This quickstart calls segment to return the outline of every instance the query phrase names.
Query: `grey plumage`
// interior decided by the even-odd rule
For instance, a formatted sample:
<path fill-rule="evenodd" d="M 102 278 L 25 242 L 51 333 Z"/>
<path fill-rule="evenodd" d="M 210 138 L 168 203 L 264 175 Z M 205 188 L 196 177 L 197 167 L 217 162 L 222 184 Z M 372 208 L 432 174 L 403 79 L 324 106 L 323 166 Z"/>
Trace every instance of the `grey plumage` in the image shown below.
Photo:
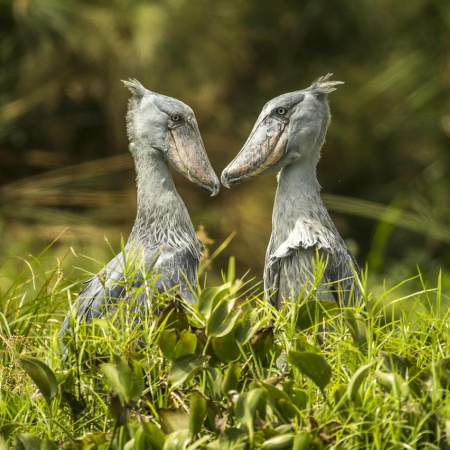
<path fill-rule="evenodd" d="M 195 288 L 197 271 L 201 255 L 202 245 L 198 239 L 186 208 L 175 188 L 168 162 L 178 171 L 212 195 L 217 195 L 220 184 L 207 157 L 194 114 L 191 108 L 178 100 L 149 91 L 136 80 L 124 81 L 132 94 L 128 107 L 127 120 L 127 129 L 129 140 L 129 148 L 134 158 L 137 177 L 137 214 L 135 222 L 123 252 L 112 259 L 100 273 L 90 280 L 80 294 L 74 306 L 77 320 L 89 321 L 94 318 L 111 316 L 117 307 L 118 301 L 132 301 L 139 312 L 152 307 L 152 289 L 161 292 L 169 290 L 190 304 L 196 300 L 190 288 Z M 61 329 L 61 335 L 70 326 L 69 313 Z"/>
<path fill-rule="evenodd" d="M 305 295 L 313 288 L 315 263 L 319 256 L 326 264 L 321 284 L 316 291 L 317 298 L 324 300 L 334 299 L 344 306 L 358 298 L 359 292 L 353 273 L 359 274 L 358 264 L 336 229 L 320 196 L 320 186 L 316 177 L 316 170 L 330 118 L 327 94 L 335 90 L 335 86 L 343 82 L 330 81 L 331 73 L 315 81 L 309 88 L 275 97 L 265 105 L 245 145 L 236 157 L 222 173 L 222 183 L 227 187 L 253 177 L 280 170 L 272 220 L 273 229 L 266 255 L 264 278 L 266 294 L 278 308 L 283 299 Z"/>

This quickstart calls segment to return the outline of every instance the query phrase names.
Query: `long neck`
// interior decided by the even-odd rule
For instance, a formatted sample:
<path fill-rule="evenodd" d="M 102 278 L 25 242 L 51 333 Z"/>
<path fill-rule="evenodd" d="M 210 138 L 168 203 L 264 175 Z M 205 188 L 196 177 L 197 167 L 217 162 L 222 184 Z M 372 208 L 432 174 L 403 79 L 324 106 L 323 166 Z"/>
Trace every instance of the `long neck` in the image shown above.
<path fill-rule="evenodd" d="M 312 231 L 313 234 L 320 228 L 324 227 L 324 232 L 328 229 L 334 229 L 334 225 L 320 196 L 320 186 L 316 177 L 316 160 L 305 159 L 301 159 L 293 163 L 284 167 L 279 174 L 277 191 L 275 201 L 273 215 L 273 236 L 280 242 L 286 240 L 290 232 L 295 229 L 299 222 L 305 224 L 304 228 L 307 233 L 312 224 L 317 229 Z"/>
<path fill-rule="evenodd" d="M 160 151 L 152 148 L 133 148 L 132 152 L 134 156 L 137 175 L 137 217 L 130 236 L 130 240 L 146 241 L 153 245 L 169 244 L 177 247 L 182 242 L 178 242 L 174 239 L 195 241 L 195 232 L 186 208 L 175 188 L 170 170 Z"/>

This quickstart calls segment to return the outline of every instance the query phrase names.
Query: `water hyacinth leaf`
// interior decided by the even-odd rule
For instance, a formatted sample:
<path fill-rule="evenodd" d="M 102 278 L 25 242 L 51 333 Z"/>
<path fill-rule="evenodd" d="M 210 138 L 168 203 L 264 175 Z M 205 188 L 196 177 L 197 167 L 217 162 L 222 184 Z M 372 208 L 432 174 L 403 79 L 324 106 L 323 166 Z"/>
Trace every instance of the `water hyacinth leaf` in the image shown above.
<path fill-rule="evenodd" d="M 193 376 L 199 371 L 204 369 L 203 364 L 208 360 L 208 356 L 201 356 L 193 354 L 191 355 L 185 355 L 173 361 L 169 371 L 168 377 L 172 385 L 172 390 L 189 379 Z"/>
<path fill-rule="evenodd" d="M 184 329 L 179 335 L 178 340 L 176 343 L 173 354 L 173 358 L 176 359 L 180 357 L 185 355 L 194 353 L 197 345 L 197 339 L 196 335 Z"/>
<path fill-rule="evenodd" d="M 264 450 L 288 450 L 293 448 L 294 434 L 290 433 L 271 438 L 267 440 L 262 444 L 260 448 Z"/>
<path fill-rule="evenodd" d="M 230 302 L 223 301 L 229 304 L 226 308 L 219 305 L 214 311 L 210 319 L 207 324 L 207 334 L 211 337 L 220 337 L 224 336 L 232 331 L 241 313 L 239 309 L 234 311 L 231 315 L 226 314 L 224 318 L 223 314 L 226 309 L 230 309 L 234 303 L 234 301 Z"/>
<path fill-rule="evenodd" d="M 232 329 L 230 333 L 220 337 L 213 337 L 211 341 L 214 353 L 222 362 L 232 362 L 238 360 L 240 356 L 240 350 L 236 342 L 234 329 Z"/>
<path fill-rule="evenodd" d="M 185 430 L 189 430 L 189 415 L 184 409 L 176 408 L 162 408 L 158 409 L 158 413 L 162 430 L 166 435 L 172 433 L 176 431 Z"/>
<path fill-rule="evenodd" d="M 310 433 L 308 431 L 302 430 L 296 435 L 295 435 L 293 443 L 292 450 L 308 450 L 310 449 L 311 437 Z"/>
<path fill-rule="evenodd" d="M 142 425 L 144 432 L 146 436 L 150 442 L 153 450 L 162 450 L 164 445 L 165 437 L 163 431 L 155 424 L 151 422 L 144 421 Z"/>
<path fill-rule="evenodd" d="M 297 352 L 293 351 L 288 354 L 288 362 L 298 369 L 300 370 L 300 372 L 308 377 L 322 390 L 325 388 L 330 381 L 331 377 L 331 368 L 322 355 L 310 352 Z"/>
<path fill-rule="evenodd" d="M 50 403 L 53 398 L 57 395 L 57 383 L 55 375 L 48 365 L 38 359 L 31 357 L 18 358 L 18 362 L 31 378 L 42 394 L 47 403 Z"/>
<path fill-rule="evenodd" d="M 353 375 L 349 383 L 347 390 L 347 394 L 351 401 L 355 401 L 358 392 L 360 387 L 367 375 L 373 363 L 368 364 L 363 366 L 358 369 Z"/>
<path fill-rule="evenodd" d="M 299 308 L 297 313 L 296 326 L 302 331 L 310 328 L 315 325 L 323 322 L 324 318 L 326 318 L 338 311 L 338 304 L 334 301 L 309 301 L 302 304 Z"/>
<path fill-rule="evenodd" d="M 207 403 L 205 398 L 197 392 L 191 392 L 189 407 L 190 405 L 189 420 L 189 428 L 192 437 L 196 436 L 200 431 L 202 427 L 206 415 L 207 407 Z"/>
<path fill-rule="evenodd" d="M 241 374 L 241 368 L 237 365 L 233 363 L 229 364 L 225 373 L 221 387 L 224 395 L 229 397 L 228 392 L 237 390 L 240 376 Z"/>
<path fill-rule="evenodd" d="M 202 291 L 200 295 L 198 303 L 198 307 L 199 311 L 207 321 L 210 317 L 212 312 L 220 300 L 229 293 L 230 284 L 227 283 L 219 287 L 209 287 Z"/>

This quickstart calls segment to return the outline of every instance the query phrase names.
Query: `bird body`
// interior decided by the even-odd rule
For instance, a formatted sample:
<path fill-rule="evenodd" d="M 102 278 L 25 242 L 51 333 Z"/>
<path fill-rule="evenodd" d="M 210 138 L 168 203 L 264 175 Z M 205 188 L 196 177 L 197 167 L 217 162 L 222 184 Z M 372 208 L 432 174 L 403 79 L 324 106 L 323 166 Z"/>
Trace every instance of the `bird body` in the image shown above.
<path fill-rule="evenodd" d="M 146 90 L 136 79 L 124 82 L 132 93 L 127 115 L 127 128 L 129 140 L 129 148 L 134 158 L 137 177 L 137 216 L 128 240 L 122 252 L 113 258 L 102 271 L 90 280 L 79 295 L 75 307 L 77 320 L 89 321 L 93 318 L 112 316 L 120 299 L 129 302 L 131 298 L 139 312 L 152 307 L 152 297 L 166 290 L 190 303 L 196 301 L 192 291 L 196 284 L 196 276 L 201 254 L 202 245 L 197 237 L 186 207 L 176 191 L 168 164 L 214 196 L 219 191 L 219 182 L 208 160 L 193 111 L 181 101 Z M 61 334 L 70 326 L 70 312 L 62 325 Z"/>
<path fill-rule="evenodd" d="M 266 296 L 278 309 L 283 299 L 305 297 L 314 290 L 315 297 L 320 300 L 335 300 L 344 306 L 355 300 L 359 293 L 354 276 L 360 274 L 357 262 L 345 244 L 334 225 L 320 196 L 320 187 L 316 175 L 316 168 L 330 118 L 327 96 L 339 82 L 329 82 L 330 74 L 319 79 L 307 89 L 282 95 L 272 100 L 265 105 L 244 147 L 222 173 L 222 183 L 227 187 L 255 176 L 280 170 L 272 220 L 272 233 L 266 255 L 264 277 Z M 318 258 L 323 260 L 324 267 L 321 283 L 317 285 Z"/>

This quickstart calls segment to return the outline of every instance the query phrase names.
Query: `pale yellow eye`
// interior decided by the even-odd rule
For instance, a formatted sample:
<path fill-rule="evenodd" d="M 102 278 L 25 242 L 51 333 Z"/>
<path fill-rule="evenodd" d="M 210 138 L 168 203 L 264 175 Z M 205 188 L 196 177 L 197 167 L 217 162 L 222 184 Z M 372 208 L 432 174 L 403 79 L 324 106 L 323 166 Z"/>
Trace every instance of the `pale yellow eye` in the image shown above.
<path fill-rule="evenodd" d="M 285 108 L 281 107 L 277 109 L 277 113 L 280 115 L 285 115 L 287 111 L 286 110 Z"/>
<path fill-rule="evenodd" d="M 177 122 L 180 121 L 181 118 L 180 117 L 178 114 L 173 114 L 171 115 L 171 119 L 173 122 Z"/>

